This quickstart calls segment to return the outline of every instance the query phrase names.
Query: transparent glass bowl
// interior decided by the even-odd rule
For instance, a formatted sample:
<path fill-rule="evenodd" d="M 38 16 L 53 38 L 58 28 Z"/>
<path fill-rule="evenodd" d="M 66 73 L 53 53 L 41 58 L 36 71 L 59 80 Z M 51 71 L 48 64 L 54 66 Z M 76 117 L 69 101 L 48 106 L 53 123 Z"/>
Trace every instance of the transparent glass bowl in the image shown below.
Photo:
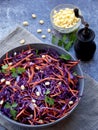
<path fill-rule="evenodd" d="M 79 28 L 79 27 L 81 24 L 81 19 L 79 19 L 79 20 L 76 24 L 71 27 L 64 28 L 62 27 L 56 26 L 53 21 L 54 21 L 54 17 L 53 19 L 54 13 L 56 10 L 58 12 L 62 9 L 68 8 L 73 9 L 78 8 L 79 10 L 79 14 L 81 14 L 81 12 L 79 8 L 71 4 L 62 4 L 57 6 L 51 11 L 50 16 L 50 18 L 53 28 L 60 32 L 61 33 L 67 33 L 65 34 L 70 33 L 74 31 Z"/>

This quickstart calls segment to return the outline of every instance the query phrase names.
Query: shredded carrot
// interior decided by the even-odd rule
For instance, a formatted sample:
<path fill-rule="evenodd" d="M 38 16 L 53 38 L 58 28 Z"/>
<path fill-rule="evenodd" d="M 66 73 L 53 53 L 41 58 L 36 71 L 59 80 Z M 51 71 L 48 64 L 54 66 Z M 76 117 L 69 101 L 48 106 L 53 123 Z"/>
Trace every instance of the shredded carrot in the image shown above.
<path fill-rule="evenodd" d="M 18 62 L 14 65 L 10 67 L 7 68 L 10 70 L 11 70 L 11 69 L 16 67 L 22 63 L 25 59 L 33 55 L 34 54 L 30 54 Z"/>
<path fill-rule="evenodd" d="M 23 109 L 17 114 L 16 118 L 18 118 L 24 113 L 25 109 Z"/>
<path fill-rule="evenodd" d="M 30 73 L 29 78 L 27 82 L 28 83 L 30 83 L 32 81 L 34 74 L 34 67 L 33 66 L 29 69 L 31 70 L 31 75 Z"/>
<path fill-rule="evenodd" d="M 48 78 L 41 79 L 41 80 L 34 83 L 30 83 L 30 85 L 33 85 L 33 87 L 40 83 L 45 81 L 48 80 L 55 80 L 59 81 L 61 80 L 57 78 L 47 77 Z"/>

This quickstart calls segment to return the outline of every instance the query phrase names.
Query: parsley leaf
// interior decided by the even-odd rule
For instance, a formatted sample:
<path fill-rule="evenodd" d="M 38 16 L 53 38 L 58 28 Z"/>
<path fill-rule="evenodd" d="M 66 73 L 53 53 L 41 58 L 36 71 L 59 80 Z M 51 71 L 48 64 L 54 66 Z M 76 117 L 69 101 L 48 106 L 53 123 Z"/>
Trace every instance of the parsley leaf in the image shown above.
<path fill-rule="evenodd" d="M 24 71 L 25 73 L 25 69 L 21 67 L 17 67 L 19 68 L 13 68 L 11 69 L 12 77 L 17 77 L 18 75 L 23 73 Z"/>
<path fill-rule="evenodd" d="M 8 64 L 6 64 L 2 66 L 2 69 L 7 69 L 8 68 Z"/>
<path fill-rule="evenodd" d="M 12 77 L 17 77 L 19 75 L 16 73 L 12 73 Z"/>
<path fill-rule="evenodd" d="M 59 57 L 62 59 L 66 60 L 70 60 L 71 58 L 72 57 L 68 54 L 64 55 L 66 54 L 63 54 Z"/>
<path fill-rule="evenodd" d="M 56 36 L 54 34 L 52 37 L 52 42 L 54 45 L 57 41 L 58 40 Z"/>
<path fill-rule="evenodd" d="M 6 109 L 11 108 L 10 103 L 8 101 L 4 106 L 4 108 L 8 108 Z"/>
<path fill-rule="evenodd" d="M 2 68 L 1 72 L 4 73 L 6 73 L 7 72 L 8 64 L 6 64 L 1 67 Z"/>
<path fill-rule="evenodd" d="M 77 31 L 73 32 L 69 35 L 69 40 L 74 42 L 76 39 L 76 32 Z"/>
<path fill-rule="evenodd" d="M 21 67 L 18 67 L 17 69 L 17 73 L 19 74 L 23 74 L 21 73 L 25 72 L 25 69 Z"/>
<path fill-rule="evenodd" d="M 49 104 L 50 105 L 54 105 L 54 99 L 51 98 L 47 96 L 45 96 L 45 102 Z"/>
<path fill-rule="evenodd" d="M 70 41 L 66 44 L 64 44 L 64 49 L 68 51 L 69 51 L 73 43 L 73 41 Z"/>
<path fill-rule="evenodd" d="M 77 72 L 73 72 L 73 75 L 76 76 L 77 76 Z"/>
<path fill-rule="evenodd" d="M 14 108 L 18 106 L 18 105 L 15 101 L 12 105 L 12 108 Z"/>
<path fill-rule="evenodd" d="M 10 108 L 10 109 L 14 108 L 18 106 L 19 105 L 15 102 L 11 104 L 8 102 L 4 105 L 4 108 Z"/>
<path fill-rule="evenodd" d="M 4 69 L 1 70 L 2 73 L 6 73 L 7 71 Z"/>
<path fill-rule="evenodd" d="M 59 33 L 59 36 L 57 36 L 53 34 L 52 39 L 52 43 L 55 44 L 56 44 L 61 47 L 64 47 L 65 50 L 69 51 L 76 39 L 76 34 L 77 30 L 69 34 L 65 34 L 61 35 Z"/>
<path fill-rule="evenodd" d="M 62 40 L 64 43 L 67 38 L 67 36 L 65 35 L 63 35 Z"/>
<path fill-rule="evenodd" d="M 45 93 L 46 95 L 50 94 L 50 90 L 48 88 Z"/>
<path fill-rule="evenodd" d="M 4 108 L 9 109 L 10 109 L 10 113 L 14 120 L 15 116 L 16 118 L 17 111 L 14 109 L 19 105 L 15 102 L 12 104 L 11 104 L 8 102 L 7 102 L 4 107 Z"/>
<path fill-rule="evenodd" d="M 58 46 L 62 46 L 63 44 L 62 40 L 59 40 L 58 42 Z"/>
<path fill-rule="evenodd" d="M 38 55 L 38 51 L 39 52 L 37 48 L 36 50 L 36 55 Z"/>
<path fill-rule="evenodd" d="M 16 71 L 16 68 L 13 68 L 11 69 L 12 77 L 17 77 L 18 75 Z"/>
<path fill-rule="evenodd" d="M 10 109 L 10 114 L 12 115 L 13 119 L 16 117 L 17 111 L 13 109 Z"/>

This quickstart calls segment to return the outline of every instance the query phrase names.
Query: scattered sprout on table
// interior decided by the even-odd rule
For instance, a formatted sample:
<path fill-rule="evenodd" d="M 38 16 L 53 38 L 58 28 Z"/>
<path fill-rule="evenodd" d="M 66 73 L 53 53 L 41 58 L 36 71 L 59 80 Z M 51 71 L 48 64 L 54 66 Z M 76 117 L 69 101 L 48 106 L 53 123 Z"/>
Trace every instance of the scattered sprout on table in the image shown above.
<path fill-rule="evenodd" d="M 23 38 L 21 41 L 20 39 L 20 44 L 24 44 L 25 42 L 25 40 Z"/>
<path fill-rule="evenodd" d="M 44 39 L 46 38 L 46 35 L 44 35 L 40 36 Z"/>
<path fill-rule="evenodd" d="M 32 14 L 32 18 L 35 19 L 37 17 L 36 14 Z"/>
<path fill-rule="evenodd" d="M 40 24 L 44 24 L 44 20 L 40 20 L 39 22 Z"/>
<path fill-rule="evenodd" d="M 47 32 L 50 33 L 51 31 L 50 27 L 49 29 L 48 27 Z"/>
<path fill-rule="evenodd" d="M 42 29 L 37 29 L 37 33 L 41 33 L 42 31 Z"/>
<path fill-rule="evenodd" d="M 29 25 L 28 21 L 24 21 L 23 24 L 24 26 L 28 26 Z"/>

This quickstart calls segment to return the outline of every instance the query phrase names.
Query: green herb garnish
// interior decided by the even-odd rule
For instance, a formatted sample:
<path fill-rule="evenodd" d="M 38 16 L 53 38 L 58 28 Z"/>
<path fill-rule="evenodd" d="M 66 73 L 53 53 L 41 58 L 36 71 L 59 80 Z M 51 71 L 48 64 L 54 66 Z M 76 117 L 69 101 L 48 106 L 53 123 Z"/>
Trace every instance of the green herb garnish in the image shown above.
<path fill-rule="evenodd" d="M 1 71 L 2 73 L 6 73 L 7 72 L 6 69 L 2 69 Z"/>
<path fill-rule="evenodd" d="M 10 113 L 12 116 L 14 120 L 17 114 L 17 111 L 13 109 L 10 109 Z"/>
<path fill-rule="evenodd" d="M 12 77 L 17 77 L 18 75 L 16 69 L 17 68 L 13 68 L 11 69 Z"/>
<path fill-rule="evenodd" d="M 18 106 L 18 105 L 15 101 L 12 105 L 12 108 L 14 108 Z"/>
<path fill-rule="evenodd" d="M 69 40 L 74 42 L 76 39 L 76 34 L 77 30 L 69 34 Z"/>
<path fill-rule="evenodd" d="M 10 109 L 10 114 L 12 115 L 13 119 L 15 119 L 17 112 L 15 109 L 18 105 L 15 101 L 13 104 L 11 104 L 8 102 L 7 102 L 4 107 L 4 108 L 9 109 Z"/>
<path fill-rule="evenodd" d="M 77 76 L 77 72 L 73 72 L 73 75 L 76 76 Z"/>
<path fill-rule="evenodd" d="M 70 41 L 66 44 L 64 44 L 64 49 L 68 51 L 69 51 L 72 45 L 73 45 L 73 41 Z"/>
<path fill-rule="evenodd" d="M 67 37 L 66 35 L 63 35 L 62 39 L 63 43 L 66 41 Z"/>
<path fill-rule="evenodd" d="M 60 57 L 62 59 L 66 60 L 70 60 L 71 58 L 72 57 L 68 54 L 64 55 L 63 53 Z"/>
<path fill-rule="evenodd" d="M 19 68 L 13 68 L 11 69 L 12 77 L 16 77 L 20 74 L 24 73 L 25 71 L 25 69 L 21 67 L 17 67 Z"/>
<path fill-rule="evenodd" d="M 45 93 L 46 95 L 50 94 L 50 90 L 48 88 Z"/>
<path fill-rule="evenodd" d="M 54 105 L 54 99 L 51 98 L 47 96 L 45 96 L 45 102 L 49 104 L 50 105 Z"/>
<path fill-rule="evenodd" d="M 21 67 L 18 67 L 17 69 L 17 73 L 19 74 L 23 74 L 21 73 L 25 72 L 25 69 Z"/>
<path fill-rule="evenodd" d="M 8 64 L 6 64 L 2 66 L 2 69 L 7 69 L 8 68 Z"/>
<path fill-rule="evenodd" d="M 7 102 L 4 107 L 5 108 L 10 108 L 11 107 L 9 102 Z"/>
<path fill-rule="evenodd" d="M 18 75 L 23 73 L 24 71 L 25 73 L 25 69 L 21 67 L 17 67 L 19 68 L 12 68 L 10 71 L 12 75 L 12 77 L 17 77 Z M 7 73 L 8 72 L 7 67 L 8 69 L 8 64 L 6 64 L 2 66 L 0 72 L 5 73 Z"/>
<path fill-rule="evenodd" d="M 55 44 L 57 40 L 56 36 L 54 34 L 52 37 L 52 43 Z"/>
<path fill-rule="evenodd" d="M 62 46 L 63 44 L 62 40 L 59 40 L 58 42 L 58 46 Z"/>
<path fill-rule="evenodd" d="M 55 35 L 52 36 L 52 43 L 55 44 L 56 44 L 61 47 L 64 47 L 65 50 L 69 51 L 76 39 L 76 32 L 78 31 L 75 31 L 69 34 L 65 34 L 57 36 Z"/>
<path fill-rule="evenodd" d="M 39 52 L 37 48 L 36 50 L 36 55 L 38 55 L 38 51 Z"/>
<path fill-rule="evenodd" d="M 2 73 L 6 73 L 7 72 L 8 64 L 6 64 L 1 67 L 1 71 Z"/>

